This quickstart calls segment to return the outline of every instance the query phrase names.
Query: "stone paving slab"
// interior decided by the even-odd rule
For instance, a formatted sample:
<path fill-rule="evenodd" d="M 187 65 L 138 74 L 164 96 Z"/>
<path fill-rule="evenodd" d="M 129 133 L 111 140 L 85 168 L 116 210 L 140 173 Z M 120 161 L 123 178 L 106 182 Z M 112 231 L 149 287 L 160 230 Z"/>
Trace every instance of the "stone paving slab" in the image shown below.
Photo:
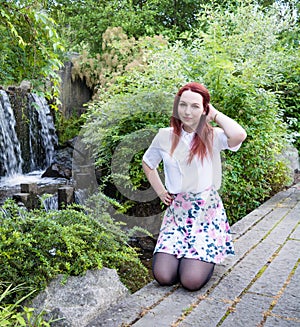
<path fill-rule="evenodd" d="M 278 317 L 269 317 L 264 325 L 264 327 L 299 327 L 299 321 L 283 320 L 282 318 Z"/>
<path fill-rule="evenodd" d="M 145 310 L 145 308 L 150 308 L 158 303 L 166 297 L 176 289 L 176 287 L 159 287 L 156 282 L 151 282 L 143 288 L 130 296 L 126 299 L 105 312 L 88 324 L 86 327 L 99 327 L 97 326 L 113 327 L 120 326 L 132 323 L 140 318 Z"/>
<path fill-rule="evenodd" d="M 274 208 L 282 206 L 284 202 L 288 203 L 290 197 L 294 198 L 298 196 L 300 186 L 296 187 L 297 186 L 289 188 L 290 189 L 286 190 L 278 193 L 271 198 L 265 202 L 258 208 L 254 210 L 243 218 L 234 224 L 231 229 L 234 236 L 238 236 L 244 233 L 258 222 L 263 219 L 268 214 L 274 210 Z"/>
<path fill-rule="evenodd" d="M 272 310 L 272 315 L 279 316 L 288 320 L 298 322 L 298 326 L 300 326 L 300 303 L 299 299 L 300 289 L 300 269 L 299 264 L 293 275 L 282 295 L 277 302 Z M 299 245 L 298 248 L 299 250 Z"/>
<path fill-rule="evenodd" d="M 288 240 L 276 257 L 270 264 L 263 273 L 260 277 L 251 287 L 248 291 L 255 293 L 270 296 L 276 296 L 284 284 L 287 280 L 289 275 L 293 270 L 299 259 L 300 249 L 300 240 L 296 241 Z M 300 285 L 300 278 L 299 283 Z"/>
<path fill-rule="evenodd" d="M 155 281 L 149 284 L 117 305 L 111 308 L 85 327 L 105 326 L 110 327 L 205 327 L 249 327 L 300 326 L 300 270 L 299 266 L 300 242 L 300 184 L 280 192 L 232 226 L 236 255 L 222 264 L 216 266 L 212 279 L 200 290 L 196 292 L 189 292 L 178 286 L 170 287 L 160 287 Z"/>
<path fill-rule="evenodd" d="M 299 224 L 293 233 L 292 233 L 290 238 L 293 239 L 295 239 L 300 240 L 300 224 Z"/>
<path fill-rule="evenodd" d="M 188 292 L 180 287 L 178 290 L 165 299 L 152 309 L 148 311 L 146 316 L 145 316 L 136 323 L 135 322 L 134 326 L 139 327 L 151 327 L 155 326 L 159 322 L 159 327 L 167 326 L 171 326 L 172 322 L 177 320 L 179 314 L 189 309 L 190 305 L 195 301 L 195 296 L 192 292 Z M 163 316 L 163 319 L 159 318 Z"/>
<path fill-rule="evenodd" d="M 263 296 L 258 294 L 248 292 L 244 295 L 240 301 L 236 306 L 230 315 L 226 318 L 222 324 L 222 327 L 230 327 L 234 326 L 239 327 L 250 327 L 259 326 L 264 317 L 262 313 L 268 310 L 273 299 L 272 297 Z"/>
<path fill-rule="evenodd" d="M 288 307 L 288 305 L 284 305 L 284 315 L 292 319 L 298 318 L 294 313 L 295 309 L 287 309 L 290 308 L 299 308 L 299 284 L 297 289 L 294 284 L 290 285 L 293 295 L 289 294 L 287 290 L 282 289 L 289 279 L 290 275 L 297 263 L 300 250 L 300 242 L 288 241 L 271 264 L 253 284 L 247 292 L 240 298 L 238 303 L 232 313 L 227 317 L 221 327 L 236 326 L 241 326 L 250 327 L 263 325 L 262 323 L 268 315 L 276 314 L 283 314 L 278 311 L 279 310 L 269 309 L 273 307 L 277 297 L 280 296 L 282 291 L 284 291 L 282 298 L 284 304 L 289 303 L 284 298 L 287 293 L 288 295 L 288 299 L 292 301 L 292 305 Z M 300 326 L 300 318 L 298 323 Z M 298 288 L 298 293 L 296 293 Z M 277 303 L 275 307 L 277 308 Z"/>

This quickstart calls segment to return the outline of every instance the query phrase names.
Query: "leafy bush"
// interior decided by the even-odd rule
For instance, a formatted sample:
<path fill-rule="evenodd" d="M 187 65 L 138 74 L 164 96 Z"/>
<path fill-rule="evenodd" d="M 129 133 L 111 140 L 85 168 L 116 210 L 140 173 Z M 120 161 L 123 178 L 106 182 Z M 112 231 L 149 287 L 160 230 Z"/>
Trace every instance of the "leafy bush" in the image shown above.
<path fill-rule="evenodd" d="M 291 48 L 287 42 L 282 39 L 282 34 L 289 28 L 297 29 L 293 24 L 293 18 L 287 14 L 283 16 L 279 7 L 264 9 L 255 4 L 247 3 L 225 11 L 216 5 L 206 5 L 203 15 L 198 17 L 201 29 L 195 30 L 189 47 L 184 47 L 180 42 L 163 48 L 149 56 L 141 74 L 139 70 L 125 71 L 122 76 L 116 78 L 113 86 L 107 90 L 109 94 L 102 97 L 102 101 L 96 102 L 90 105 L 89 119 L 84 127 L 86 140 L 94 144 L 94 153 L 100 166 L 103 162 L 108 168 L 118 145 L 131 132 L 152 124 L 156 131 L 159 123 L 168 127 L 169 122 L 164 113 L 169 114 L 172 106 L 170 101 L 162 98 L 159 105 L 145 105 L 144 115 L 139 115 L 139 111 L 132 111 L 132 104 L 128 99 L 138 99 L 138 95 L 149 92 L 158 93 L 160 89 L 174 95 L 180 85 L 188 81 L 196 80 L 205 84 L 211 92 L 212 102 L 216 108 L 237 120 L 246 129 L 248 137 L 240 150 L 236 153 L 225 152 L 223 187 L 221 191 L 230 221 L 237 221 L 283 187 L 291 183 L 289 170 L 281 155 L 284 148 L 288 143 L 287 125 L 284 123 L 280 95 L 277 91 L 280 85 L 281 91 L 292 89 L 296 96 L 295 78 L 283 80 L 281 76 L 292 76 L 287 73 L 291 66 L 290 62 L 296 55 L 296 49 Z M 130 176 L 143 178 L 140 161 L 133 159 L 131 167 L 132 174 L 124 169 L 124 183 L 133 188 L 139 184 L 135 177 L 135 185 L 130 185 Z M 153 110 L 162 115 L 155 121 L 149 120 L 145 112 L 149 111 L 156 118 Z M 128 123 L 126 128 L 122 128 L 125 119 Z M 112 94 L 118 89 L 118 97 Z M 142 106 L 147 101 L 140 100 Z M 142 117 L 142 122 L 136 123 Z"/>
<path fill-rule="evenodd" d="M 124 95 L 116 96 L 106 102 L 96 101 L 91 105 L 87 114 L 87 119 L 88 123 L 82 128 L 83 136 L 83 140 L 92 150 L 95 159 L 96 165 L 102 177 L 100 182 L 103 192 L 111 198 L 115 199 L 122 204 L 123 208 L 127 208 L 125 215 L 134 216 L 148 216 L 151 210 L 150 215 L 161 212 L 161 206 L 149 188 L 149 184 L 141 167 L 142 157 L 145 150 L 150 144 L 154 135 L 155 135 L 159 128 L 168 126 L 172 109 L 173 95 L 162 92 L 142 92 L 138 94 Z M 117 219 L 124 220 L 114 211 L 113 216 Z M 142 222 L 140 226 L 144 226 Z"/>
<path fill-rule="evenodd" d="M 144 92 L 137 94 L 115 96 L 111 100 L 104 103 L 94 102 L 89 108 L 87 123 L 82 129 L 85 142 L 94 149 L 94 153 L 96 160 L 96 164 L 105 174 L 109 179 L 112 158 L 118 145 L 130 137 L 130 135 L 134 136 L 134 132 L 140 131 L 140 137 L 136 139 L 136 142 L 143 143 L 145 150 L 149 145 L 150 140 L 147 141 L 144 137 L 149 134 L 153 137 L 154 133 L 161 127 L 166 127 L 169 123 L 170 117 L 172 110 L 173 95 L 162 92 Z M 142 172 L 136 179 L 136 187 L 140 186 L 140 180 L 145 178 Z M 139 158 L 135 157 L 134 162 L 140 167 L 140 153 Z M 132 143 L 128 146 L 134 149 L 138 143 Z M 124 155 L 126 155 L 126 149 L 124 149 Z M 135 164 L 133 168 L 135 171 Z"/>
<path fill-rule="evenodd" d="M 108 214 L 102 211 L 102 215 L 95 218 L 90 208 L 85 211 L 79 207 L 70 207 L 64 210 L 47 212 L 43 210 L 27 211 L 19 209 L 13 201 L 7 200 L 0 213 L 1 226 L 0 231 L 1 238 L 0 247 L 0 266 L 5 268 L 0 270 L 0 280 L 16 285 L 23 284 L 39 291 L 45 288 L 51 279 L 58 274 L 73 275 L 80 275 L 89 269 L 100 269 L 104 266 L 110 268 L 115 268 L 119 273 L 121 279 L 128 288 L 132 290 L 139 288 L 140 284 L 144 284 L 146 279 L 146 268 L 141 264 L 136 250 L 127 245 L 128 236 L 119 226 L 114 223 Z M 19 292 L 17 296 L 24 296 L 23 292 Z"/>
<path fill-rule="evenodd" d="M 110 86 L 114 84 L 116 77 L 121 76 L 126 71 L 134 69 L 137 70 L 142 70 L 146 57 L 148 51 L 152 52 L 155 49 L 159 49 L 163 47 L 167 44 L 166 40 L 160 36 L 146 37 L 137 40 L 133 37 L 130 38 L 126 35 L 121 27 L 110 27 L 102 34 L 102 49 L 95 55 L 90 55 L 87 51 L 83 51 L 79 57 L 73 59 L 72 76 L 73 80 L 77 77 L 85 81 L 88 87 L 102 92 Z"/>
<path fill-rule="evenodd" d="M 300 92 L 300 60 L 299 56 L 295 56 L 294 60 L 290 60 L 286 70 L 284 73 L 284 82 L 280 85 L 274 85 L 273 87 L 278 94 L 278 96 L 283 113 L 283 118 L 287 125 L 290 132 L 288 137 L 292 143 L 297 149 L 300 154 Z"/>

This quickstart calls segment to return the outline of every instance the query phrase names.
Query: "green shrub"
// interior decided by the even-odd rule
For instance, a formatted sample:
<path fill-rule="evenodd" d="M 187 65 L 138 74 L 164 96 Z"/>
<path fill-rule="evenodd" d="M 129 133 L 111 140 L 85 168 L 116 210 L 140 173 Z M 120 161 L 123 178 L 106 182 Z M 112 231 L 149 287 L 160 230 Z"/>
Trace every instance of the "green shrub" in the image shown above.
<path fill-rule="evenodd" d="M 132 184 L 135 189 L 141 187 L 146 181 L 144 174 L 141 169 L 141 160 L 143 153 L 150 143 L 157 130 L 162 127 L 168 126 L 172 110 L 173 96 L 167 93 L 161 92 L 142 92 L 138 94 L 122 95 L 114 97 L 105 103 L 94 102 L 92 106 L 90 106 L 87 120 L 88 122 L 82 129 L 85 142 L 93 148 L 97 166 L 101 169 L 102 173 L 105 177 L 105 182 L 112 182 L 112 178 L 116 179 L 120 178 L 125 183 Z M 116 149 L 121 143 L 122 147 L 118 154 L 120 160 L 117 160 L 120 174 L 112 176 L 111 167 L 113 157 L 116 161 Z M 130 170 L 126 169 L 126 157 L 131 155 L 130 162 Z M 140 148 L 137 152 L 138 146 Z"/>
<path fill-rule="evenodd" d="M 122 281 L 131 291 L 135 290 L 145 283 L 146 277 L 146 270 L 139 260 L 138 252 L 127 244 L 128 236 L 120 227 L 115 224 L 107 213 L 102 212 L 102 216 L 96 219 L 89 211 L 79 207 L 70 207 L 64 210 L 46 212 L 42 210 L 29 211 L 21 210 L 9 199 L 4 205 L 0 214 L 1 225 L 0 230 L 1 239 L 0 246 L 0 267 L 6 267 L 0 271 L 0 280 L 16 285 L 23 284 L 39 291 L 45 288 L 51 279 L 59 274 L 72 275 L 82 275 L 89 269 L 100 269 L 104 266 L 110 268 L 115 268 L 118 272 Z M 17 296 L 23 296 L 23 292 L 19 292 Z"/>
<path fill-rule="evenodd" d="M 284 85 L 274 85 L 274 88 L 278 94 L 278 96 L 283 113 L 283 118 L 288 126 L 289 132 L 289 137 L 291 142 L 297 149 L 300 154 L 300 92 L 300 60 L 299 56 L 295 56 L 295 60 L 290 60 L 285 73 L 285 81 L 290 81 L 282 84 Z"/>
<path fill-rule="evenodd" d="M 296 75 L 287 72 L 298 64 L 290 64 L 298 54 L 282 36 L 286 31 L 297 30 L 288 11 L 283 17 L 279 7 L 270 7 L 266 10 L 258 5 L 246 2 L 225 10 L 216 5 L 206 5 L 202 15 L 198 17 L 201 28 L 194 30 L 189 47 L 184 47 L 180 42 L 165 47 L 148 56 L 142 73 L 138 70 L 127 71 L 115 79 L 113 86 L 109 88 L 99 102 L 95 102 L 90 105 L 89 119 L 84 127 L 86 142 L 92 142 L 99 167 L 104 164 L 110 177 L 110 164 L 119 143 L 126 139 L 132 132 L 145 127 L 158 129 L 158 122 L 166 126 L 170 125 L 166 115 L 171 114 L 172 102 L 162 98 L 160 103 L 151 105 L 141 100 L 145 108 L 142 115 L 137 111 L 132 111 L 133 107 L 129 99 L 138 99 L 139 94 L 156 93 L 160 90 L 169 93 L 173 97 L 179 86 L 188 81 L 195 80 L 205 84 L 211 92 L 213 106 L 238 121 L 246 129 L 248 136 L 245 142 L 237 153 L 224 152 L 224 171 L 223 186 L 221 191 L 230 221 L 237 221 L 282 188 L 291 183 L 290 172 L 282 158 L 282 151 L 288 144 L 289 134 L 283 113 L 289 106 L 289 116 L 298 110 L 298 89 L 295 83 Z M 130 188 L 139 187 L 138 179 L 144 179 L 140 161 L 141 155 L 138 153 L 131 163 L 130 172 L 124 165 L 123 182 Z M 293 99 L 281 99 L 281 93 L 287 92 Z M 148 119 L 146 112 L 152 113 L 154 120 Z M 110 196 L 118 197 L 118 191 Z M 125 120 L 128 124 L 122 129 Z M 118 89 L 118 96 L 113 95 Z M 154 101 L 150 98 L 146 101 Z"/>

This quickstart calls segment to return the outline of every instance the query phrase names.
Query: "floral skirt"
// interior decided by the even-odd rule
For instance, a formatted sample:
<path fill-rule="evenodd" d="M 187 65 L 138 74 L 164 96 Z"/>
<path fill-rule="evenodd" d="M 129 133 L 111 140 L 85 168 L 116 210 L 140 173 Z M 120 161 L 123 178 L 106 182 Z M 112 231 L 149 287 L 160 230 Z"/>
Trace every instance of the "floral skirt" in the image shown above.
<path fill-rule="evenodd" d="M 164 216 L 154 253 L 159 252 L 169 253 L 179 258 L 185 257 L 213 263 L 220 263 L 229 255 L 234 255 L 234 248 L 230 232 L 230 228 L 222 201 L 217 191 L 213 188 L 211 188 L 199 193 L 180 193 L 175 196 L 173 202 L 167 209 Z"/>

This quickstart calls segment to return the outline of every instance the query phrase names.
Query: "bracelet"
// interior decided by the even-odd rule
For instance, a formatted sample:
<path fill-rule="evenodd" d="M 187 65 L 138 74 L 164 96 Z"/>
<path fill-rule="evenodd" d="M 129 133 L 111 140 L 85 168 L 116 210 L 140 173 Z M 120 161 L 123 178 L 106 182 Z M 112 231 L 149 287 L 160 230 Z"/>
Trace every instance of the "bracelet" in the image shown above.
<path fill-rule="evenodd" d="M 220 112 L 217 112 L 214 117 L 213 120 L 216 124 L 216 118 L 219 113 Z"/>

